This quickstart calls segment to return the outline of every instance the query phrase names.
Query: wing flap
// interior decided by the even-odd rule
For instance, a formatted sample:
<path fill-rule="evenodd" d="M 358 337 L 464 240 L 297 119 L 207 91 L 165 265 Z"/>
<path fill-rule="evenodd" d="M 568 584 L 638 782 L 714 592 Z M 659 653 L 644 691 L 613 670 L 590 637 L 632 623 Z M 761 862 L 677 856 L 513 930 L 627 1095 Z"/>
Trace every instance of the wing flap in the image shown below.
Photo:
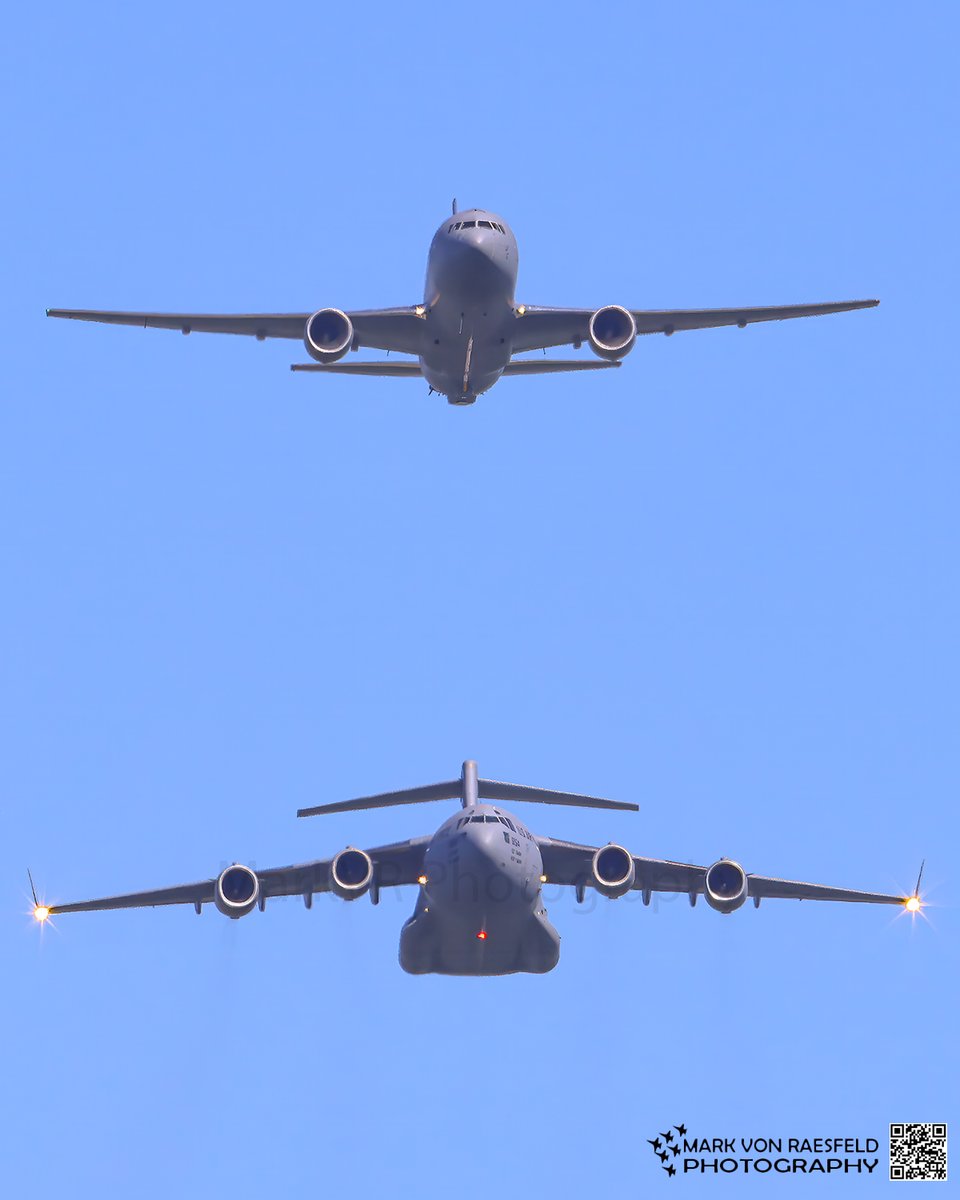
<path fill-rule="evenodd" d="M 639 334 L 663 333 L 668 335 L 678 331 L 733 326 L 743 327 L 753 323 L 825 315 L 873 307 L 880 303 L 877 299 L 812 304 L 693 310 L 666 310 L 632 311 Z"/>
<path fill-rule="evenodd" d="M 261 339 L 269 337 L 274 338 L 303 339 L 306 320 L 311 314 L 307 313 L 285 314 L 217 314 L 126 312 L 97 310 L 71 310 L 47 309 L 47 316 L 51 317 L 117 325 L 178 330 L 184 333 L 197 332 L 226 333 L 253 336 Z"/>
<path fill-rule="evenodd" d="M 743 327 L 753 323 L 824 315 L 874 307 L 880 303 L 877 299 L 809 304 L 712 309 L 674 310 L 631 310 L 639 334 L 661 333 L 669 335 L 677 331 L 733 326 Z M 588 327 L 594 309 L 569 309 L 538 306 L 521 306 L 517 311 L 516 325 L 512 343 L 514 353 L 566 345 L 578 345 L 588 340 Z"/>
<path fill-rule="evenodd" d="M 86 901 L 48 906 L 51 915 L 66 913 L 148 907 L 181 904 L 200 904 L 212 902 L 214 894 L 214 880 L 208 880 L 203 882 L 166 888 L 119 895 Z"/>
<path fill-rule="evenodd" d="M 309 312 L 278 314 L 218 314 L 93 310 L 46 309 L 48 317 L 127 326 L 176 330 L 186 333 L 196 332 L 219 333 L 253 336 L 260 340 L 268 338 L 303 339 Z M 422 347 L 424 323 L 415 306 L 350 312 L 346 314 L 353 324 L 357 345 L 387 351 L 418 354 Z"/>
<path fill-rule="evenodd" d="M 46 905 L 51 916 L 69 913 L 189 904 L 196 907 L 213 902 L 216 878 L 196 883 L 64 904 Z M 297 896 L 329 892 L 332 858 L 256 872 L 263 897 Z M 379 887 L 401 886 L 416 883 L 422 871 L 428 837 L 420 837 L 367 850 L 376 867 Z"/>
<path fill-rule="evenodd" d="M 748 895 L 757 901 L 766 898 L 852 902 L 895 905 L 903 905 L 910 897 L 869 892 L 747 874 Z M 634 856 L 636 874 L 634 890 L 695 895 L 703 894 L 707 868 L 691 864 Z M 545 873 L 551 883 L 574 886 L 589 879 L 592 858 L 599 848 L 551 839 L 538 839 Z"/>
<path fill-rule="evenodd" d="M 757 899 L 774 898 L 903 905 L 909 897 L 838 888 L 816 884 L 765 877 L 757 875 L 747 875 L 749 895 Z"/>

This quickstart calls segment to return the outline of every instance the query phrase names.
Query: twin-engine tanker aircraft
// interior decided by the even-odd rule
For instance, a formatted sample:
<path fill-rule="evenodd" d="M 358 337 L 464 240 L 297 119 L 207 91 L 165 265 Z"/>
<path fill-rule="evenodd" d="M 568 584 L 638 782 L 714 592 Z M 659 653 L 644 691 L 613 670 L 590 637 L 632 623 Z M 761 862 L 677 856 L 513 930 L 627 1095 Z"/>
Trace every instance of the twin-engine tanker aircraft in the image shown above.
<path fill-rule="evenodd" d="M 40 922 L 61 913 L 190 903 L 198 913 L 208 903 L 230 918 L 243 917 L 276 896 L 301 896 L 309 909 L 317 893 L 331 892 L 348 901 L 367 894 L 376 905 L 383 887 L 419 886 L 414 912 L 401 929 L 399 963 L 410 974 L 485 975 L 549 972 L 559 961 L 560 936 L 547 918 L 541 890 L 546 883 L 573 887 L 581 903 L 588 887 L 613 900 L 635 889 L 648 905 L 653 892 L 686 894 L 692 906 L 701 895 L 716 912 L 731 913 L 752 899 L 756 907 L 767 897 L 899 905 L 914 913 L 920 909 L 919 885 L 911 896 L 885 895 L 747 874 L 737 862 L 724 858 L 707 867 L 636 856 L 614 843 L 596 848 L 534 835 L 521 820 L 493 802 L 531 802 L 637 812 L 638 805 L 478 778 L 477 763 L 466 761 L 459 780 L 298 810 L 300 817 L 459 798 L 463 810 L 445 820 L 434 835 L 367 850 L 349 846 L 330 858 L 261 872 L 236 863 L 204 882 L 69 904 L 43 905 L 35 898 L 34 914 Z"/>
<path fill-rule="evenodd" d="M 452 405 L 470 405 L 503 376 L 617 368 L 640 335 L 735 325 L 832 313 L 876 306 L 877 299 L 785 306 L 687 310 L 635 310 L 612 304 L 595 310 L 539 307 L 514 302 L 518 263 L 517 241 L 501 217 L 480 209 L 458 212 L 454 201 L 453 215 L 438 228 L 429 250 L 423 303 L 403 307 L 350 312 L 329 306 L 310 313 L 228 315 L 48 309 L 47 316 L 194 332 L 214 332 L 302 340 L 313 363 L 294 364 L 291 370 L 372 376 L 423 377 L 432 391 L 446 396 Z M 525 352 L 588 343 L 600 361 L 577 359 L 515 358 Z M 415 359 L 342 362 L 348 353 L 363 348 L 413 355 Z"/>

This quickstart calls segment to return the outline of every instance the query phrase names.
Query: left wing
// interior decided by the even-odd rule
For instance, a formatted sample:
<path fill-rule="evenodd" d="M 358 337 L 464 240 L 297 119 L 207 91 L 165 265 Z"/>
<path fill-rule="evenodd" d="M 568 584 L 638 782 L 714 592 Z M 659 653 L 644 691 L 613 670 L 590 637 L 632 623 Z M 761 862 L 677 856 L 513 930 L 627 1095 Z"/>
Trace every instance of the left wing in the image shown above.
<path fill-rule="evenodd" d="M 742 328 L 752 323 L 831 314 L 878 306 L 879 300 L 872 299 L 814 304 L 738 308 L 679 310 L 631 310 L 636 323 L 638 335 L 660 333 L 669 335 L 678 331 L 710 328 L 736 325 Z M 517 323 L 513 341 L 513 353 L 588 341 L 589 321 L 595 310 L 520 306 L 517 310 Z"/>
<path fill-rule="evenodd" d="M 781 898 L 803 900 L 820 900 L 904 905 L 911 897 L 868 892 L 747 874 L 748 895 L 757 905 L 762 898 Z M 694 897 L 703 894 L 707 867 L 664 860 L 633 856 L 636 874 L 633 890 L 654 892 L 681 893 Z M 576 886 L 590 886 L 592 859 L 598 848 L 545 838 L 537 838 L 548 882 Z"/>
<path fill-rule="evenodd" d="M 49 915 L 77 912 L 190 904 L 199 911 L 203 904 L 213 902 L 216 878 L 195 883 L 65 904 L 43 905 Z M 330 891 L 330 871 L 332 858 L 255 872 L 260 884 L 260 895 L 263 899 L 282 896 L 306 896 Z M 379 888 L 416 883 L 422 871 L 425 849 L 430 839 L 422 837 L 373 849 L 367 851 L 377 870 Z"/>
<path fill-rule="evenodd" d="M 185 334 L 196 332 L 226 333 L 253 336 L 260 340 L 268 338 L 304 339 L 306 322 L 312 313 L 262 314 L 214 314 L 48 309 L 46 316 L 117 325 L 178 330 Z M 397 308 L 350 312 L 346 313 L 354 327 L 357 344 L 371 348 L 418 354 L 421 348 L 424 325 L 414 306 Z"/>

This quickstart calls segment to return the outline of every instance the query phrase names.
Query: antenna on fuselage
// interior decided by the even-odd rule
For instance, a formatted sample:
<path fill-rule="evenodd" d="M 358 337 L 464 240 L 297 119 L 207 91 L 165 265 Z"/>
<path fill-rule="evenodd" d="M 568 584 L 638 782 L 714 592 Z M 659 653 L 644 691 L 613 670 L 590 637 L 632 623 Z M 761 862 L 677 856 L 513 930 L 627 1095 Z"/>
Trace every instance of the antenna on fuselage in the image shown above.
<path fill-rule="evenodd" d="M 456 215 L 458 211 L 457 200 L 454 196 L 452 203 L 452 215 Z"/>
<path fill-rule="evenodd" d="M 465 809 L 484 800 L 517 801 L 624 811 L 639 811 L 638 805 L 572 793 L 562 792 L 479 778 L 477 763 L 471 759 L 463 762 L 460 779 L 421 787 L 306 808 L 298 809 L 297 817 L 330 814 L 458 798 Z"/>

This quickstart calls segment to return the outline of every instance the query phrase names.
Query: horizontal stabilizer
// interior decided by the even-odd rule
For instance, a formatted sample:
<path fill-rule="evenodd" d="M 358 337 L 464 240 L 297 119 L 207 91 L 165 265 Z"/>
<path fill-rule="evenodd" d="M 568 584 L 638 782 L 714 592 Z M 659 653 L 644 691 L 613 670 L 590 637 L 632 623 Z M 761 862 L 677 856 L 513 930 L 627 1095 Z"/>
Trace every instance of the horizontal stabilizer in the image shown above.
<path fill-rule="evenodd" d="M 329 364 L 311 363 L 291 365 L 291 370 L 297 372 L 314 372 L 337 373 L 366 376 L 405 377 L 420 377 L 422 373 L 419 362 L 410 360 L 395 360 L 397 361 L 359 362 L 341 362 Z"/>
<path fill-rule="evenodd" d="M 471 760 L 463 762 L 461 777 L 457 780 L 306 808 L 298 809 L 298 818 L 458 798 L 465 808 L 484 800 L 493 800 L 532 802 L 613 810 L 638 811 L 638 805 L 572 793 L 556 791 L 478 778 L 477 763 Z"/>
<path fill-rule="evenodd" d="M 435 784 L 322 805 L 298 809 L 297 817 L 330 814 L 459 798 L 461 794 L 461 780 L 454 780 L 449 782 Z"/>
<path fill-rule="evenodd" d="M 478 779 L 479 796 L 484 799 L 514 802 L 532 802 L 568 806 L 627 811 L 639 811 L 639 806 L 633 803 L 621 802 L 579 794 L 555 791 L 522 785 L 483 779 Z"/>
<path fill-rule="evenodd" d="M 568 359 L 553 360 L 543 359 L 539 360 L 535 359 L 525 360 L 513 360 L 507 364 L 503 372 L 503 376 L 520 375 L 545 374 L 563 372 L 600 370 L 618 367 L 622 364 L 618 361 L 599 361 Z"/>

